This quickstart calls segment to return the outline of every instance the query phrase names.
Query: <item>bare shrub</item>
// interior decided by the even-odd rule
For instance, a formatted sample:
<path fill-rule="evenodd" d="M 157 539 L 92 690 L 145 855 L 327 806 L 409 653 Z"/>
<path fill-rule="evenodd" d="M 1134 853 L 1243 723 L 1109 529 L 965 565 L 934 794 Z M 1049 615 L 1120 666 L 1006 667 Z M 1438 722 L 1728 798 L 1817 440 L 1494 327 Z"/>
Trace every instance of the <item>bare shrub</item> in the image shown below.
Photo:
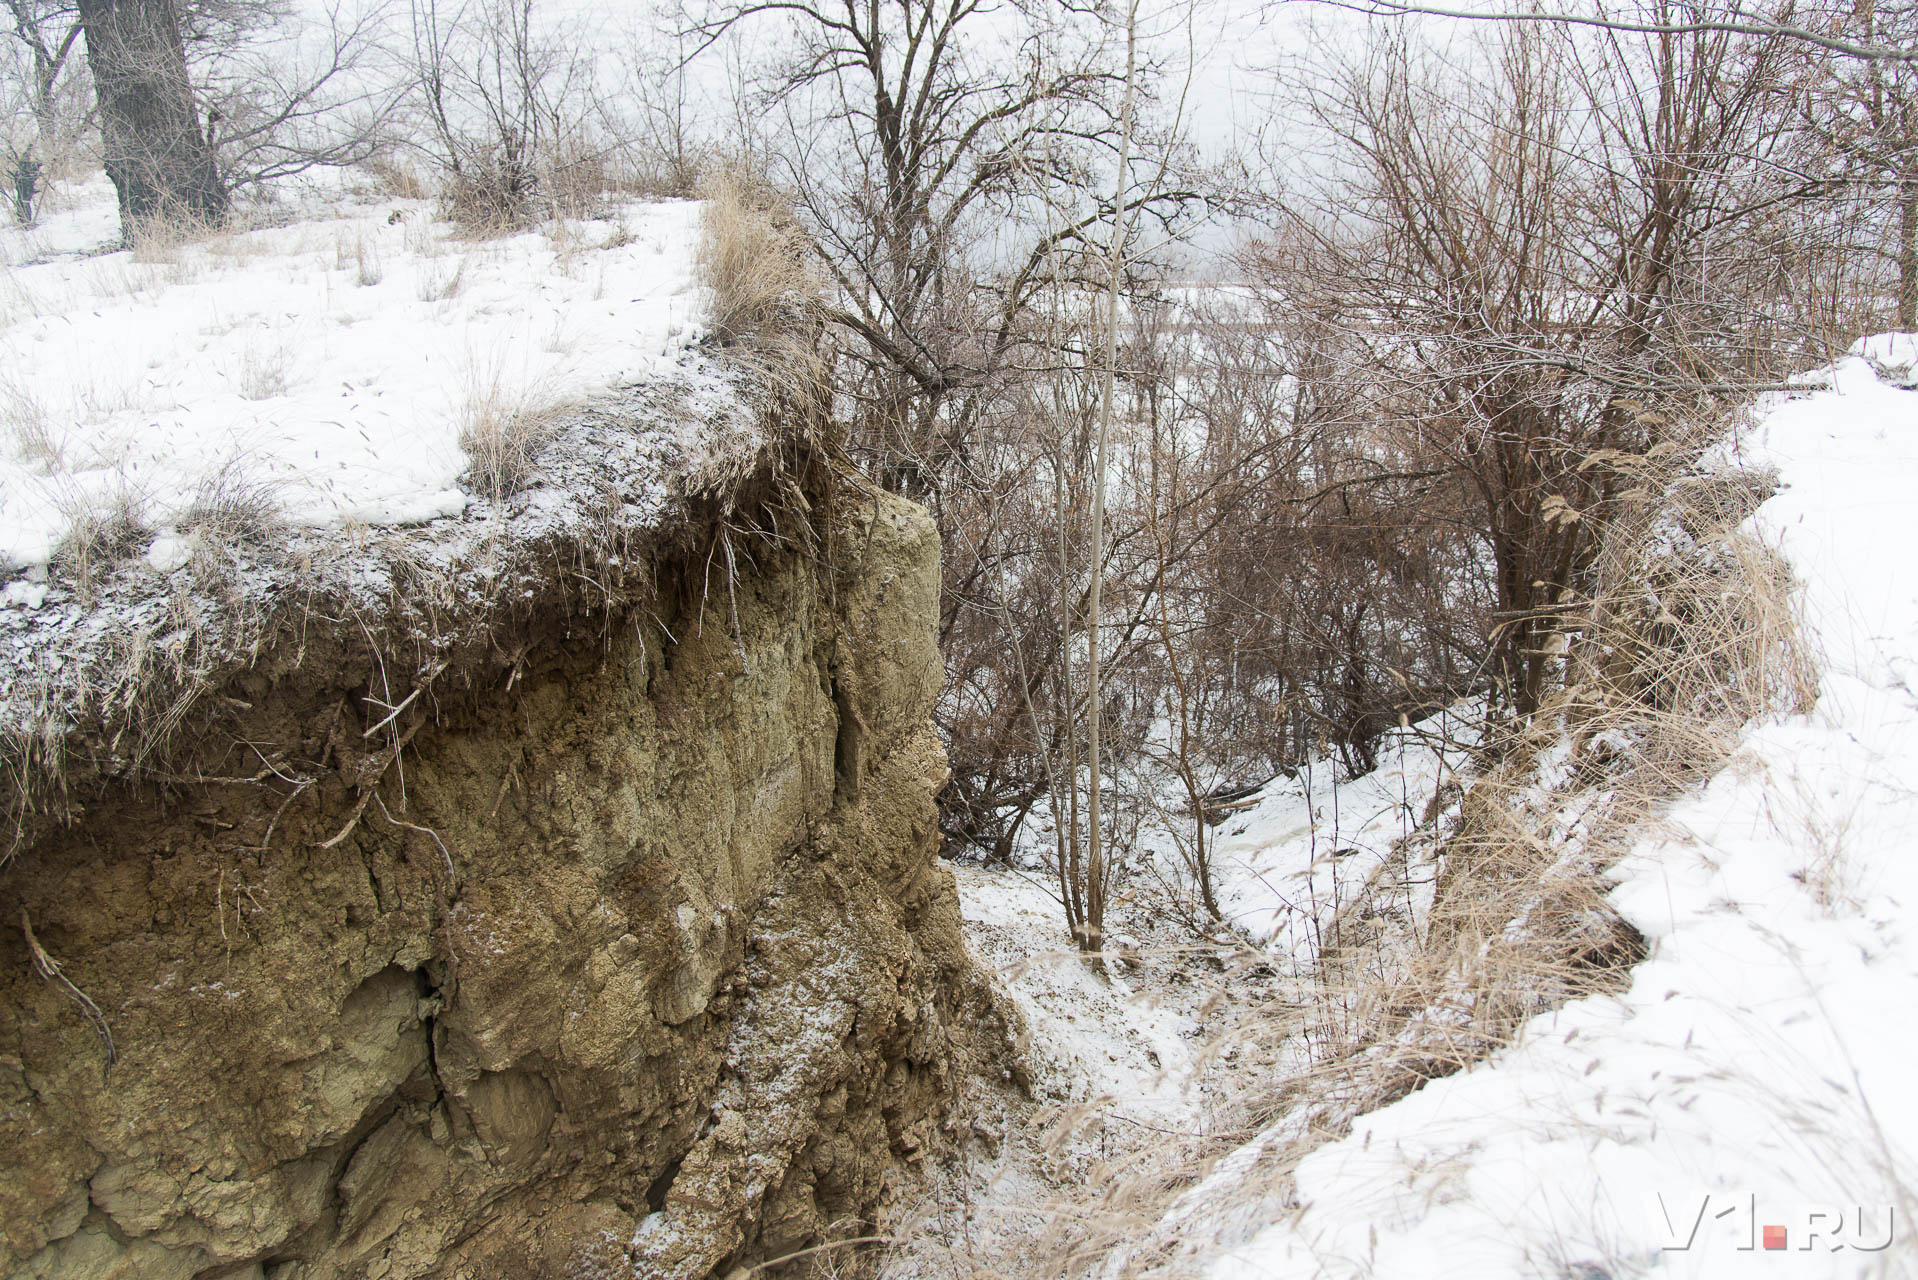
<path fill-rule="evenodd" d="M 1450 518 L 1480 539 L 1496 625 L 1487 631 L 1487 669 L 1503 701 L 1523 717 L 1545 696 L 1547 652 L 1563 595 L 1587 587 L 1597 546 L 1591 514 L 1620 497 L 1616 473 L 1587 459 L 1681 445 L 1672 428 L 1709 412 L 1717 396 L 1770 385 L 1816 349 L 1812 327 L 1779 314 L 1763 273 L 1734 268 L 1753 256 L 1750 219 L 1799 197 L 1791 166 L 1776 161 L 1781 43 L 1702 34 L 1679 42 L 1636 39 L 1625 53 L 1568 33 L 1506 28 L 1470 60 L 1424 48 L 1404 34 L 1372 43 L 1355 59 L 1310 67 L 1292 89 L 1299 125 L 1342 158 L 1303 178 L 1278 204 L 1278 230 L 1243 260 L 1275 315 L 1308 317 L 1319 331 L 1308 393 L 1391 449 L 1400 470 L 1452 491 Z"/>
<path fill-rule="evenodd" d="M 606 193 L 614 187 L 604 149 L 577 132 L 562 136 L 541 160 L 540 183 L 546 214 L 557 219 L 576 219 L 589 217 L 601 207 Z"/>
<path fill-rule="evenodd" d="M 418 107 L 431 138 L 428 155 L 441 174 L 441 196 L 446 216 L 473 235 L 495 235 L 525 228 L 546 216 L 586 212 L 606 189 L 605 158 L 612 144 L 599 137 L 595 127 L 604 120 L 583 38 L 536 27 L 531 0 L 488 0 L 451 10 L 432 0 L 414 0 L 412 75 Z"/>

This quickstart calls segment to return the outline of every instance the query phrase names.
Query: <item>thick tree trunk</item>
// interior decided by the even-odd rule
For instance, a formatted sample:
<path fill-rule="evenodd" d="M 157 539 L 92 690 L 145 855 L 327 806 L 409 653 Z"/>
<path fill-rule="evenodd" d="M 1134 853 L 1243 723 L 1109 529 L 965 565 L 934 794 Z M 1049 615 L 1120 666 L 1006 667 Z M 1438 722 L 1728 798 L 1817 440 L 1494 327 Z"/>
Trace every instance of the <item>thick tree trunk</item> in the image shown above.
<path fill-rule="evenodd" d="M 213 225 L 224 221 L 228 203 L 209 142 L 194 105 L 174 0 L 81 0 L 80 13 L 100 111 L 107 172 L 117 189 L 123 231 L 130 235 L 139 225 L 158 219 Z"/>

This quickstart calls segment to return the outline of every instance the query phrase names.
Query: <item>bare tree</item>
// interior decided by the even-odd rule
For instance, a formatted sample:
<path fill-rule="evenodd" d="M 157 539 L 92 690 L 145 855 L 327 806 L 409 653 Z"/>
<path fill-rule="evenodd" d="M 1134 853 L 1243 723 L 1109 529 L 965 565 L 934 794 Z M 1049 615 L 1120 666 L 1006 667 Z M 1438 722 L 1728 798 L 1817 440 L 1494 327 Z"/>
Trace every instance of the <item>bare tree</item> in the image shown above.
<path fill-rule="evenodd" d="M 230 194 L 318 168 L 344 168 L 360 165 L 382 153 L 391 144 L 390 123 L 405 89 L 383 51 L 387 33 L 384 11 L 378 4 L 350 11 L 338 4 L 323 13 L 310 9 L 295 22 L 281 21 L 272 6 L 259 0 L 222 0 L 219 10 L 200 0 L 189 12 L 188 55 L 197 97 L 206 113 L 222 179 Z"/>
<path fill-rule="evenodd" d="M 1918 67 L 1910 61 L 1802 56 L 1796 61 L 1801 73 L 1792 98 L 1802 112 L 1815 149 L 1807 158 L 1808 171 L 1836 191 L 1849 189 L 1864 196 L 1859 212 L 1870 211 L 1865 226 L 1889 226 L 1890 237 L 1866 235 L 1851 238 L 1846 247 L 1867 257 L 1889 256 L 1896 278 L 1894 321 L 1901 329 L 1918 328 Z M 1905 4 L 1862 0 L 1834 12 L 1831 25 L 1867 45 L 1918 48 L 1918 8 Z M 1874 216 L 1888 204 L 1891 217 Z"/>
<path fill-rule="evenodd" d="M 116 189 L 123 228 L 129 233 L 156 219 L 215 226 L 225 220 L 229 203 L 189 80 L 179 14 L 172 0 L 81 0 L 79 12 L 100 113 L 105 168 Z"/>
<path fill-rule="evenodd" d="M 78 10 L 57 0 L 6 0 L 13 38 L 24 48 L 30 60 L 31 105 L 37 128 L 37 142 L 43 154 L 52 147 L 61 134 L 56 89 L 82 32 Z"/>
<path fill-rule="evenodd" d="M 538 25 L 534 0 L 477 0 L 473 3 L 442 4 L 440 0 L 415 0 L 412 10 L 412 70 L 420 113 L 432 138 L 429 153 L 447 179 L 447 204 L 455 217 L 477 224 L 515 226 L 566 201 L 584 187 L 596 188 L 601 152 L 586 136 L 596 105 L 590 65 L 580 45 Z"/>
<path fill-rule="evenodd" d="M 851 447 L 892 487 L 930 497 L 951 469 L 963 469 L 970 438 L 1029 335 L 1029 309 L 1063 253 L 1097 254 L 1098 230 L 1112 215 L 1091 185 L 1098 155 L 1109 155 L 1117 119 L 1110 97 L 1118 80 L 1082 23 L 1073 42 L 1044 39 L 1061 13 L 1033 3 L 998 10 L 983 0 L 830 0 L 791 2 L 719 4 L 690 15 L 687 30 L 708 45 L 745 23 L 784 22 L 796 52 L 770 68 L 762 90 L 765 108 L 784 113 L 789 185 L 839 293 L 830 319 L 850 336 L 843 375 Z M 1136 202 L 1168 216 L 1200 198 L 1194 191 L 1161 189 L 1132 193 Z M 1056 205 L 1071 204 L 1071 216 L 1039 226 L 1040 189 Z"/>
<path fill-rule="evenodd" d="M 1745 227 L 1782 195 L 1765 162 L 1783 38 L 1753 38 L 1715 27 L 1640 36 L 1605 29 L 1584 43 L 1551 28 L 1517 24 L 1497 30 L 1491 75 L 1421 57 L 1402 32 L 1375 43 L 1364 60 L 1303 88 L 1301 98 L 1341 161 L 1313 195 L 1289 199 L 1285 232 L 1249 263 L 1276 295 L 1325 317 L 1336 395 L 1365 415 L 1405 465 L 1451 477 L 1470 504 L 1459 513 L 1483 539 L 1498 611 L 1487 661 L 1510 706 L 1527 715 L 1542 695 L 1554 634 L 1564 627 L 1593 546 L 1586 517 L 1617 492 L 1607 454 L 1652 449 L 1686 398 L 1736 390 L 1767 377 L 1766 354 L 1743 340 L 1740 273 L 1723 269 Z"/>

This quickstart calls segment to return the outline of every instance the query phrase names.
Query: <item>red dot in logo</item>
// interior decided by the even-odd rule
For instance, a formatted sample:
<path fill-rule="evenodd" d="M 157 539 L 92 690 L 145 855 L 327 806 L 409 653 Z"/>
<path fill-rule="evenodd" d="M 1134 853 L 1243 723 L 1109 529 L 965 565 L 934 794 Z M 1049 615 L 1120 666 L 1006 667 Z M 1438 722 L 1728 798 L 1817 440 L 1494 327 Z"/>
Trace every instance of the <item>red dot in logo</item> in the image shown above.
<path fill-rule="evenodd" d="M 1782 1225 L 1768 1225 L 1762 1228 L 1762 1238 L 1763 1248 L 1767 1250 L 1782 1250 L 1786 1248 L 1787 1234 L 1786 1227 Z"/>

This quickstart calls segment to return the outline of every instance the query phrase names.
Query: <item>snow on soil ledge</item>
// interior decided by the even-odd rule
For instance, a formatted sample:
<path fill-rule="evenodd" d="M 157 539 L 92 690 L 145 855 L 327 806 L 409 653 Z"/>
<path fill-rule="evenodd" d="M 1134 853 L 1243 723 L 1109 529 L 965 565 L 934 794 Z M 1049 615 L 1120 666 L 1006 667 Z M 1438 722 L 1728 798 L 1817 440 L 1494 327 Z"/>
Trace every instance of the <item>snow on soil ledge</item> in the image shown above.
<path fill-rule="evenodd" d="M 675 366 L 695 333 L 699 300 L 692 273 L 699 206 L 689 202 L 624 204 L 591 221 L 562 221 L 498 240 L 463 239 L 422 201 L 332 202 L 294 223 L 118 252 L 96 251 L 114 229 L 112 189 L 102 180 L 65 193 L 39 229 L 0 235 L 0 527 L 0 570 L 45 565 L 79 512 L 128 500 L 161 539 L 208 479 L 235 467 L 252 485 L 265 487 L 295 526 L 413 524 L 463 511 L 461 428 L 475 413 L 552 410 Z"/>
<path fill-rule="evenodd" d="M 1653 944 L 1622 996 L 1585 999 L 1533 1022 L 1516 1046 L 1359 1120 L 1349 1136 L 1310 1155 L 1297 1170 L 1297 1211 L 1216 1258 L 1209 1278 L 1372 1277 L 1881 1276 L 1913 1273 L 1918 1131 L 1918 866 L 1910 836 L 1918 827 L 1918 571 L 1910 546 L 1918 502 L 1918 341 L 1894 336 L 1863 342 L 1831 371 L 1829 389 L 1767 405 L 1747 460 L 1777 466 L 1783 486 L 1754 519 L 1790 558 L 1823 662 L 1819 702 L 1811 714 L 1752 724 L 1731 763 L 1621 865 L 1613 901 Z"/>
<path fill-rule="evenodd" d="M 21 840 L 31 813 L 60 801 L 44 787 L 76 749 L 104 776 L 140 769 L 192 701 L 253 660 L 285 625 L 315 615 L 417 645 L 426 671 L 482 651 L 495 621 L 551 603 L 594 609 L 648 588 L 645 548 L 672 533 L 694 498 L 716 494 L 763 464 L 774 445 L 747 388 L 691 344 L 699 296 L 690 281 L 697 205 L 629 205 L 604 221 L 565 224 L 498 241 L 460 242 L 418 202 L 345 209 L 336 198 L 323 217 L 166 248 L 152 264 L 125 252 L 84 253 L 102 229 L 85 201 L 31 233 L 0 235 L 16 265 L 0 273 L 0 680 L 0 805 Z M 542 443 L 508 494 L 490 495 L 466 478 L 459 428 L 473 397 L 540 413 Z M 83 562 L 57 547 L 76 513 L 110 519 L 118 494 L 128 493 L 140 533 Z M 265 509 L 243 519 L 185 519 L 209 477 Z"/>

